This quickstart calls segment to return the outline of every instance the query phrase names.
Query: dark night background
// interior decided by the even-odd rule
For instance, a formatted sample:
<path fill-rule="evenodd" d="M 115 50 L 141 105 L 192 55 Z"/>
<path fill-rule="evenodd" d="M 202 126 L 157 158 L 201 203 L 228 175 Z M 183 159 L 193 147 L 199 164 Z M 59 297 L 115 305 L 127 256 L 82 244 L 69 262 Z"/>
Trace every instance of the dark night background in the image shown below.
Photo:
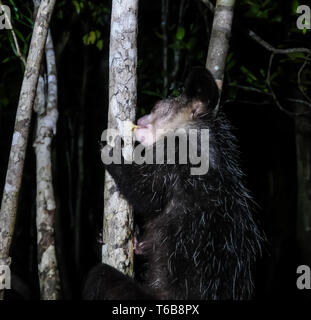
<path fill-rule="evenodd" d="M 275 103 L 265 82 L 269 61 L 270 53 L 246 34 L 249 28 L 273 46 L 282 48 L 299 47 L 310 48 L 311 38 L 310 30 L 303 32 L 296 28 L 296 8 L 298 4 L 311 4 L 306 1 L 245 0 L 237 1 L 229 55 L 226 70 L 222 106 L 233 125 L 240 144 L 243 166 L 247 174 L 248 186 L 258 204 L 257 213 L 269 240 L 256 271 L 256 299 L 281 298 L 310 299 L 310 290 L 300 291 L 296 289 L 296 267 L 301 264 L 311 265 L 311 250 L 304 239 L 300 240 L 298 193 L 299 177 L 297 173 L 297 140 L 300 134 L 304 136 L 306 154 L 310 154 L 311 137 L 309 105 L 293 102 L 304 98 L 298 88 L 297 73 L 306 59 L 307 54 L 276 55 L 272 67 L 273 80 L 271 84 L 284 109 L 304 115 L 291 115 L 281 110 Z M 101 259 L 100 237 L 103 209 L 104 171 L 99 152 L 100 133 L 106 128 L 108 105 L 108 62 L 111 1 L 57 1 L 51 26 L 57 57 L 59 96 L 59 116 L 57 134 L 53 141 L 54 183 L 57 202 L 56 225 L 56 241 L 62 286 L 62 298 L 78 300 L 87 271 Z M 171 0 L 168 15 L 169 59 L 169 88 L 163 88 L 161 9 L 161 1 L 140 1 L 138 45 L 138 92 L 137 117 L 149 111 L 166 90 L 172 95 L 182 86 L 182 81 L 192 66 L 205 65 L 213 15 L 200 0 L 186 0 L 182 18 L 179 22 L 180 0 Z M 32 144 L 34 137 L 34 116 L 26 161 L 16 226 L 11 254 L 13 259 L 12 270 L 21 292 L 7 292 L 7 299 L 39 299 L 36 253 L 35 201 L 35 159 Z M 23 73 L 22 65 L 11 49 L 8 31 L 0 30 L 0 126 L 0 189 L 2 193 L 6 171 L 16 110 Z M 17 8 L 12 14 L 14 27 L 20 32 L 19 40 L 26 53 L 31 35 L 32 1 L 15 1 L 3 3 Z M 306 93 L 310 93 L 311 67 L 307 65 L 302 74 L 302 82 Z M 87 44 L 87 35 L 98 30 L 94 43 Z M 180 53 L 180 60 L 177 67 L 174 58 L 177 49 Z M 77 195 L 81 190 L 82 197 L 79 203 Z M 306 214 L 311 219 L 311 206 Z M 82 150 L 78 148 L 78 141 L 82 141 Z M 247 86 L 258 90 L 245 90 Z"/>

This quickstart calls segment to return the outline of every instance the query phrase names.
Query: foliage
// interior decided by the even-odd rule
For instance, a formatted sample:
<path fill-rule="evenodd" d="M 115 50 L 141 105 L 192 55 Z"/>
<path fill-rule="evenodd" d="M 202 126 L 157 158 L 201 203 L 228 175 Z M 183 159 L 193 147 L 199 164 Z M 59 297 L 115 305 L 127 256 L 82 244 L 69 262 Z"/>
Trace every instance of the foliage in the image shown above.
<path fill-rule="evenodd" d="M 262 92 L 263 96 L 269 93 L 270 89 L 267 82 L 269 68 L 271 68 L 269 78 L 272 85 L 276 88 L 280 85 L 280 78 L 284 77 L 285 70 L 289 68 L 298 70 L 302 65 L 307 57 L 306 53 L 296 53 L 280 56 L 276 56 L 272 65 L 269 62 L 270 53 L 259 44 L 250 38 L 244 38 L 243 42 L 239 42 L 240 45 L 246 42 L 250 44 L 253 51 L 251 52 L 248 46 L 244 47 L 242 54 L 238 45 L 233 43 L 227 59 L 226 73 L 230 88 L 225 98 L 234 99 L 247 87 L 257 93 Z M 273 46 L 279 48 L 302 47 L 309 47 L 310 37 L 310 33 L 303 32 L 296 27 L 296 21 L 298 17 L 296 11 L 299 4 L 298 0 L 292 0 L 281 6 L 276 1 L 270 0 L 261 1 L 259 0 L 243 0 L 238 2 L 236 10 L 239 22 L 238 30 L 233 30 L 233 33 L 237 32 L 246 31 L 248 28 L 254 31 L 262 38 Z M 297 73 L 286 77 L 297 87 Z M 304 71 L 304 81 L 309 81 L 308 78 L 309 71 Z M 258 59 L 258 51 L 262 53 Z M 251 58 L 256 56 L 256 62 Z M 235 34 L 232 35 L 236 39 Z M 285 32 L 285 25 L 287 28 Z"/>

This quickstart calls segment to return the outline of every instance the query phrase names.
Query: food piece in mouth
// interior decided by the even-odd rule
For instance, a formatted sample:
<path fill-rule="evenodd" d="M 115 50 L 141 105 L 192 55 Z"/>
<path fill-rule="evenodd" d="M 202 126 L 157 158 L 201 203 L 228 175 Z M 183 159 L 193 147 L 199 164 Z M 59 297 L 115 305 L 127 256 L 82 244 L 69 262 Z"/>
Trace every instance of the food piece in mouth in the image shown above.
<path fill-rule="evenodd" d="M 134 132 L 137 128 L 138 130 L 139 126 L 133 123 L 131 123 L 130 127 L 131 131 L 133 131 Z"/>

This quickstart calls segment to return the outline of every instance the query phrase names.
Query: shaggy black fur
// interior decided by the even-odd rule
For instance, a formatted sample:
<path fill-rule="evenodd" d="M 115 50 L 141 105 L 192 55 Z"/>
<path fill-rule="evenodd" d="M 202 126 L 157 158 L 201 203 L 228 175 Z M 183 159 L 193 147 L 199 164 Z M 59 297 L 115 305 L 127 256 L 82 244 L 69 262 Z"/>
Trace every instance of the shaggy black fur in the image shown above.
<path fill-rule="evenodd" d="M 253 219 L 252 210 L 252 199 L 244 184 L 244 176 L 239 164 L 239 153 L 236 146 L 236 140 L 231 131 L 230 125 L 223 114 L 219 111 L 216 117 L 213 111 L 218 99 L 218 90 L 211 74 L 203 68 L 196 68 L 188 77 L 185 90 L 181 97 L 174 99 L 174 103 L 179 102 L 183 107 L 198 99 L 205 104 L 206 112 L 188 126 L 199 129 L 206 128 L 210 130 L 209 170 L 206 175 L 196 176 L 190 175 L 190 165 L 170 164 L 136 165 L 109 165 L 105 167 L 114 178 L 121 193 L 133 206 L 136 214 L 143 223 L 143 234 L 138 244 L 138 248 L 147 261 L 146 271 L 141 282 L 133 281 L 116 270 L 106 265 L 99 265 L 92 270 L 86 284 L 84 298 L 89 299 L 148 299 L 152 298 L 167 299 L 250 299 L 253 291 L 252 268 L 257 257 L 261 250 L 262 235 Z"/>

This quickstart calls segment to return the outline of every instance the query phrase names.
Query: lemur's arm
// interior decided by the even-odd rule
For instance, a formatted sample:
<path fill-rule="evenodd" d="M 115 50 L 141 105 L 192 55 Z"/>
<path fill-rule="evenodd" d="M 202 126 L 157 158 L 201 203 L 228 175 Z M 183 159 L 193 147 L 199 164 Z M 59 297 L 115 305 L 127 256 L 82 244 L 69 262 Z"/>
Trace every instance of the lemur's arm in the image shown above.
<path fill-rule="evenodd" d="M 125 164 L 122 154 L 115 148 L 120 148 L 120 144 L 117 142 L 115 147 L 109 151 L 104 151 L 110 153 L 110 157 L 114 151 L 121 154 L 122 160 L 121 164 L 112 163 L 105 166 L 109 173 L 114 179 L 121 194 L 133 205 L 136 212 L 143 214 L 147 212 L 154 212 L 161 211 L 163 202 L 165 202 L 164 196 L 167 196 L 171 184 L 174 177 L 172 170 L 172 165 L 169 169 L 167 165 L 161 164 L 137 164 L 133 162 L 132 164 Z"/>

